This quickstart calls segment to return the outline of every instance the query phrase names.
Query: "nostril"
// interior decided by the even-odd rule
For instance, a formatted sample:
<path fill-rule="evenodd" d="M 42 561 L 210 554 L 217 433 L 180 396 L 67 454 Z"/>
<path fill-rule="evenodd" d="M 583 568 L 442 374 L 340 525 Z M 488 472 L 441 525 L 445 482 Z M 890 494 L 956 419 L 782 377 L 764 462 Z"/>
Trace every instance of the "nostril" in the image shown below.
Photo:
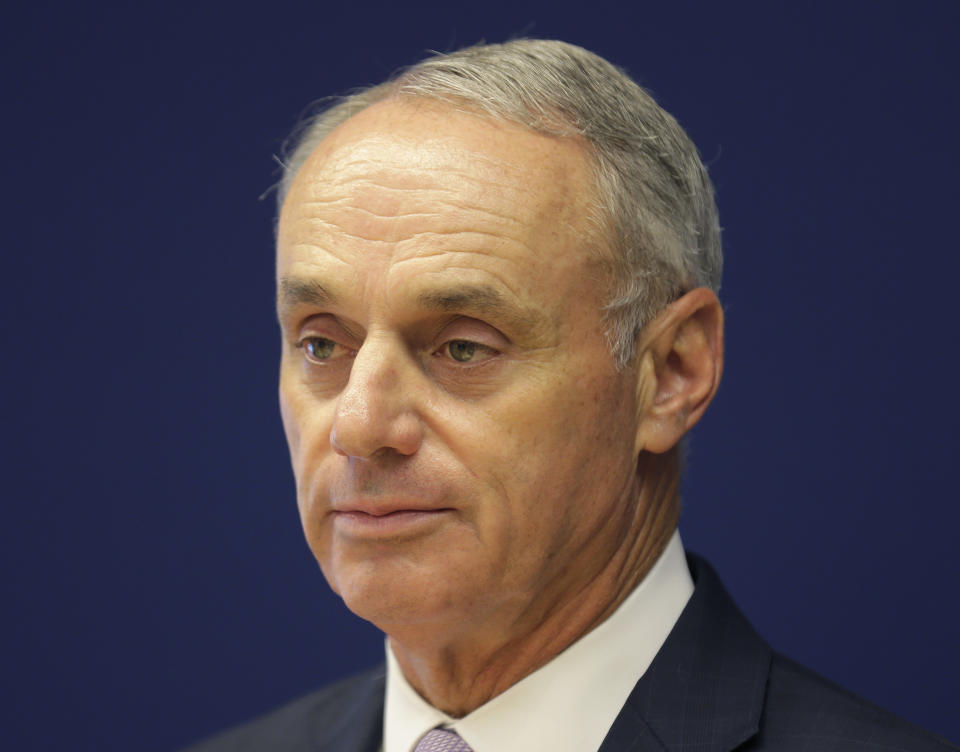
<path fill-rule="evenodd" d="M 410 455 L 416 452 L 422 443 L 423 434 L 422 421 L 413 411 L 404 411 L 394 414 L 367 411 L 363 413 L 353 413 L 345 418 L 339 414 L 335 417 L 330 433 L 330 445 L 337 454 L 347 457 L 368 458 L 378 453 L 385 452 Z"/>

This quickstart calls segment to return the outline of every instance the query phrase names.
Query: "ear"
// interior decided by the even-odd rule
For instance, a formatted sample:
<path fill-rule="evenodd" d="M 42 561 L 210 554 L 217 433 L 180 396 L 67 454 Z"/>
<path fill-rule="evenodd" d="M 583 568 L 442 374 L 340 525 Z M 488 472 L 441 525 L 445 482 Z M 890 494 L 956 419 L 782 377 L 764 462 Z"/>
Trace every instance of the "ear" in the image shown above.
<path fill-rule="evenodd" d="M 715 294 L 707 288 L 696 288 L 672 303 L 644 328 L 639 336 L 637 351 L 637 406 L 639 410 L 635 452 L 662 453 L 668 451 L 697 423 L 718 389 L 723 365 L 723 310 Z"/>

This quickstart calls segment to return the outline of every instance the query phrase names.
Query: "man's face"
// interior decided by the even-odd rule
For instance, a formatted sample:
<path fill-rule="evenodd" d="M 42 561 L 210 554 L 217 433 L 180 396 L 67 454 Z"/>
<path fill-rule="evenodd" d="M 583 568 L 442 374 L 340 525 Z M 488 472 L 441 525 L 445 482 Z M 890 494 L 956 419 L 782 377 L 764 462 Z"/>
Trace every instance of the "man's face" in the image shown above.
<path fill-rule="evenodd" d="M 525 620 L 540 619 L 588 583 L 626 541 L 635 519 L 636 372 L 616 369 L 606 342 L 601 311 L 606 287 L 587 218 L 594 194 L 590 163 L 579 145 L 431 104 L 385 102 L 350 119 L 323 142 L 299 173 L 282 210 L 278 243 L 278 297 L 283 336 L 280 401 L 297 484 L 299 510 L 307 539 L 329 583 L 353 611 L 387 631 L 440 622 L 452 629 L 511 632 Z"/>

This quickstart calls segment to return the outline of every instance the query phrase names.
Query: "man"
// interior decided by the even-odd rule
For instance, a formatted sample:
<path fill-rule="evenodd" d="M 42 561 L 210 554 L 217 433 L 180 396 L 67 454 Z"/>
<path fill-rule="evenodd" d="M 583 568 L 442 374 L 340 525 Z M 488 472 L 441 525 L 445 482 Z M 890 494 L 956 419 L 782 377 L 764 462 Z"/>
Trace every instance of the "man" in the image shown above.
<path fill-rule="evenodd" d="M 618 69 L 583 49 L 557 42 L 523 40 L 436 56 L 331 108 L 308 125 L 285 168 L 277 233 L 278 310 L 283 339 L 280 398 L 306 538 L 331 586 L 352 610 L 388 635 L 387 667 L 326 689 L 200 747 L 206 750 L 513 750 L 945 749 L 949 746 L 837 688 L 771 651 L 751 629 L 704 561 L 685 556 L 677 531 L 684 438 L 717 392 L 723 357 L 719 230 L 711 185 L 693 144 L 670 116 Z"/>

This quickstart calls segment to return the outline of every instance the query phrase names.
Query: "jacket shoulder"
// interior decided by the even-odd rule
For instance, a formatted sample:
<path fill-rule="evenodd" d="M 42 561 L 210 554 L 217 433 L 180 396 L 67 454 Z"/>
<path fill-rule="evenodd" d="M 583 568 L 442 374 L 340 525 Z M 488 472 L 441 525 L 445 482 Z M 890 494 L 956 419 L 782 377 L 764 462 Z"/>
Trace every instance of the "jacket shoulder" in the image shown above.
<path fill-rule="evenodd" d="M 960 750 L 946 740 L 922 729 L 858 696 L 784 656 L 774 653 L 771 663 L 763 716 L 758 735 L 747 749 L 812 749 L 841 752 L 944 752 Z"/>
<path fill-rule="evenodd" d="M 273 752 L 304 752 L 316 750 L 378 750 L 382 733 L 383 700 L 385 673 L 382 667 L 342 680 L 299 698 L 258 718 L 228 730 L 183 750 L 182 752 L 251 752 L 265 750 Z"/>

